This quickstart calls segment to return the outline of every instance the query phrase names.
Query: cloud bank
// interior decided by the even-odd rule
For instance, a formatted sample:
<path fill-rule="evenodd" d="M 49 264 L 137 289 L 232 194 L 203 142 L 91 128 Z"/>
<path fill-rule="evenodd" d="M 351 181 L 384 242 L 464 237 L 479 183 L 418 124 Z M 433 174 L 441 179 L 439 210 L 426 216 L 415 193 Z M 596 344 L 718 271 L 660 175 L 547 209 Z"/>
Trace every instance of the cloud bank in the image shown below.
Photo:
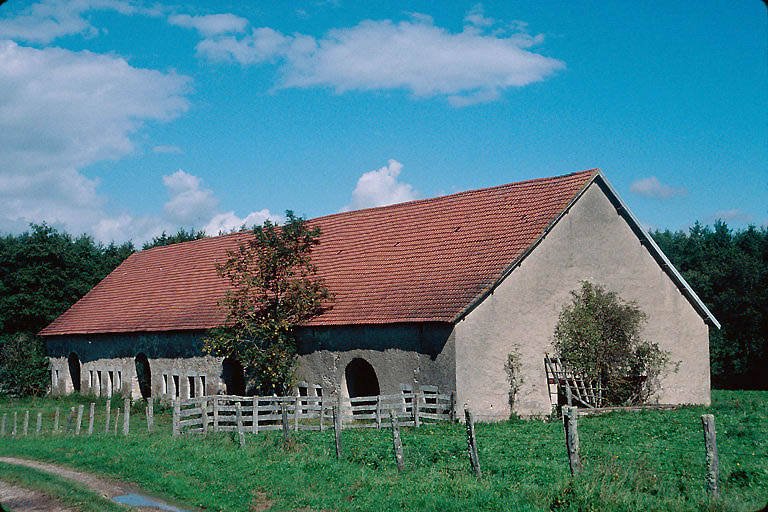
<path fill-rule="evenodd" d="M 655 175 L 650 177 L 634 181 L 630 186 L 630 193 L 646 197 L 660 199 L 667 199 L 680 196 L 686 196 L 688 192 L 685 187 L 681 187 L 677 188 L 661 183 Z"/>
<path fill-rule="evenodd" d="M 390 159 L 387 166 L 364 173 L 358 180 L 355 188 L 352 193 L 352 201 L 340 211 L 346 211 L 372 207 L 384 206 L 418 199 L 418 195 L 411 184 L 402 182 L 398 179 L 403 167 L 400 162 Z"/>

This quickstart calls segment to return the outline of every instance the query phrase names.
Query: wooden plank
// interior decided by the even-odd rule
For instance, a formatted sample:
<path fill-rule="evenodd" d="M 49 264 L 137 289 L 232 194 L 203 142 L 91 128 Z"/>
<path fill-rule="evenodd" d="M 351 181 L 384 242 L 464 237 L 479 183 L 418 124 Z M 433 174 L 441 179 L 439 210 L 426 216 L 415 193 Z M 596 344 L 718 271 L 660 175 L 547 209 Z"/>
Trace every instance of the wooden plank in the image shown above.
<path fill-rule="evenodd" d="M 195 408 L 193 409 L 182 409 L 179 414 L 181 419 L 182 418 L 188 417 L 192 416 L 201 415 L 203 411 L 202 408 Z"/>
<path fill-rule="evenodd" d="M 201 416 L 196 418 L 191 418 L 183 420 L 178 421 L 179 428 L 181 428 L 198 425 L 202 426 L 202 420 Z"/>
<path fill-rule="evenodd" d="M 252 424 L 252 434 L 258 434 L 259 430 L 259 413 L 258 415 L 259 407 L 259 398 L 255 396 L 252 400 L 251 412 L 252 418 L 251 426 Z"/>
<path fill-rule="evenodd" d="M 240 448 L 244 448 L 245 444 L 245 440 L 243 424 L 243 420 L 241 406 L 240 402 L 237 402 L 236 409 L 237 407 L 236 413 L 237 431 L 239 439 Z"/>

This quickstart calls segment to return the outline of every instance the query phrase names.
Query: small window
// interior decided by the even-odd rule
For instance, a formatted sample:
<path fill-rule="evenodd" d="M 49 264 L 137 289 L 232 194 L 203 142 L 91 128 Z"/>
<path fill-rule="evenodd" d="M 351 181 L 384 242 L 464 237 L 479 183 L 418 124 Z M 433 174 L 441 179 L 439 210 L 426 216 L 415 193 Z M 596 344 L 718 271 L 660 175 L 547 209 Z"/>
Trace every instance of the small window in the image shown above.
<path fill-rule="evenodd" d="M 101 395 L 102 393 L 102 388 L 103 390 L 102 383 L 102 371 L 97 371 L 97 376 L 98 394 Z"/>
<path fill-rule="evenodd" d="M 323 395 L 323 390 L 322 386 L 318 385 L 315 385 L 314 390 L 315 388 L 315 395 L 318 397 L 322 397 Z"/>
<path fill-rule="evenodd" d="M 169 391 L 168 388 L 168 376 L 167 374 L 163 374 L 163 394 L 166 395 L 167 395 Z"/>
<path fill-rule="evenodd" d="M 200 394 L 201 396 L 205 396 L 207 395 L 206 390 L 206 376 L 202 375 L 199 377 L 200 385 Z"/>
<path fill-rule="evenodd" d="M 117 371 L 117 384 L 116 389 L 119 391 L 122 387 L 122 373 L 121 371 Z"/>
<path fill-rule="evenodd" d="M 188 376 L 188 397 L 191 398 L 195 398 L 195 377 L 193 376 Z"/>
<path fill-rule="evenodd" d="M 115 387 L 114 386 L 114 372 L 112 371 L 108 371 L 108 396 L 111 396 L 114 392 Z"/>
<path fill-rule="evenodd" d="M 298 392 L 299 396 L 308 396 L 308 387 L 306 384 L 302 385 L 298 385 Z"/>
<path fill-rule="evenodd" d="M 180 398 L 180 380 L 178 375 L 173 375 L 174 391 L 175 396 L 176 398 Z"/>
<path fill-rule="evenodd" d="M 53 387 L 58 386 L 59 380 L 59 370 L 55 370 L 53 371 L 52 380 Z"/>
<path fill-rule="evenodd" d="M 91 390 L 94 386 L 94 372 L 95 371 L 91 370 L 89 372 L 89 388 L 91 388 Z"/>

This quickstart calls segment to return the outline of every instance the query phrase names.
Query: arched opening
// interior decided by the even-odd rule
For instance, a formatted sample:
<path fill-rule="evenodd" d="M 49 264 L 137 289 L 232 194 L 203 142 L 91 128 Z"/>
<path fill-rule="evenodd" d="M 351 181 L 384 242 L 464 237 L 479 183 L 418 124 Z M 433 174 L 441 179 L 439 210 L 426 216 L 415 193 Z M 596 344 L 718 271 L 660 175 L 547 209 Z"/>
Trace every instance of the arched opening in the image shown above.
<path fill-rule="evenodd" d="M 380 394 L 380 390 L 379 383 L 374 368 L 365 360 L 361 358 L 354 358 L 347 366 L 345 370 L 345 377 L 348 393 L 350 398 L 365 396 L 375 396 Z"/>
<path fill-rule="evenodd" d="M 245 382 L 243 368 L 238 360 L 231 358 L 224 358 L 222 365 L 222 377 L 225 383 L 226 389 L 226 394 L 233 395 L 243 396 L 245 393 Z"/>
<path fill-rule="evenodd" d="M 68 355 L 68 364 L 73 390 L 76 392 L 80 392 L 81 388 L 81 367 L 79 358 L 76 353 L 73 352 Z"/>
<path fill-rule="evenodd" d="M 151 383 L 151 371 L 149 362 L 147 356 L 140 352 L 135 359 L 136 374 L 141 395 L 144 398 L 148 398 L 152 396 Z"/>

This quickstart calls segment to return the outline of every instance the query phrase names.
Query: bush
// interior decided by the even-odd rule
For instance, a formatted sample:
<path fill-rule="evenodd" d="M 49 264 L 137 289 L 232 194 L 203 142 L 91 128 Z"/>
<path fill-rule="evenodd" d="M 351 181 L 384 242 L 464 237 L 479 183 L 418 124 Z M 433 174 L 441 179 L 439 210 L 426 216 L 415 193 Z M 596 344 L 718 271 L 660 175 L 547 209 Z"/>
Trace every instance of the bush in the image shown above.
<path fill-rule="evenodd" d="M 44 395 L 47 391 L 49 382 L 49 362 L 45 354 L 43 343 L 35 336 L 22 333 L 18 333 L 1 337 L 2 345 L 0 352 L 0 392 L 14 396 Z"/>
<path fill-rule="evenodd" d="M 668 353 L 661 350 L 658 345 L 641 338 L 641 328 L 647 317 L 634 302 L 625 302 L 614 292 L 605 290 L 602 286 L 583 281 L 580 289 L 571 292 L 572 301 L 564 306 L 560 314 L 554 333 L 553 345 L 564 366 L 590 380 L 599 381 L 604 389 L 603 398 L 607 405 L 627 405 L 643 403 L 649 400 L 658 388 L 658 378 L 669 363 Z"/>

